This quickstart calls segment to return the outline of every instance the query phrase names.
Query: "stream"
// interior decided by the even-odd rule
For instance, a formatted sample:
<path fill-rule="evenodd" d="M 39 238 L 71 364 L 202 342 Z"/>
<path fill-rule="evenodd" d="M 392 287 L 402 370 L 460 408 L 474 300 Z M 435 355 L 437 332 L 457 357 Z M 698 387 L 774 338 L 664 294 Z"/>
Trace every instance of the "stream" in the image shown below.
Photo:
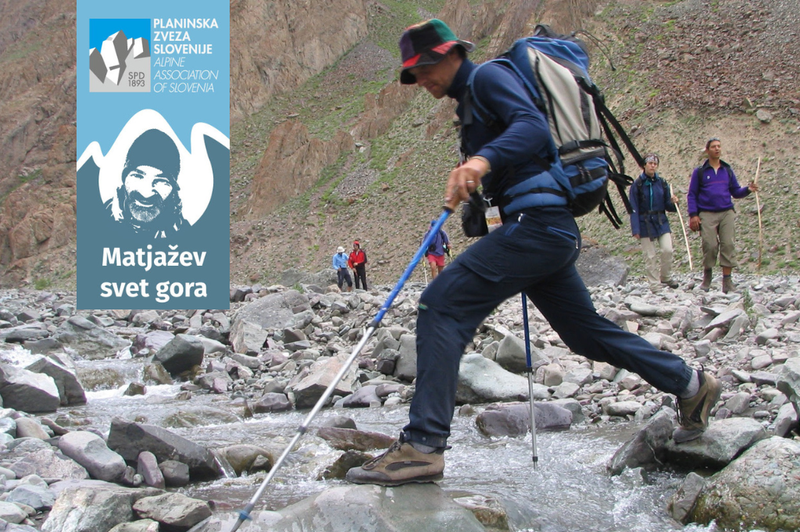
<path fill-rule="evenodd" d="M 520 531 L 557 532 L 617 532 L 716 531 L 716 526 L 683 526 L 671 519 L 666 510 L 667 501 L 681 483 L 684 475 L 672 472 L 650 473 L 645 481 L 635 473 L 612 477 L 606 473 L 606 463 L 638 427 L 628 422 L 599 426 L 580 424 L 565 432 L 538 432 L 538 468 L 532 466 L 531 437 L 490 439 L 479 433 L 474 420 L 481 407 L 475 407 L 476 412 L 467 416 L 455 415 L 446 461 L 445 478 L 439 485 L 446 491 L 478 493 L 505 501 L 512 522 L 521 525 Z M 87 392 L 88 404 L 59 410 L 59 420 L 65 415 L 107 433 L 113 416 L 164 427 L 211 449 L 244 442 L 261 446 L 278 456 L 295 434 L 308 412 L 262 414 L 243 420 L 243 407 L 234 403 L 228 395 L 193 394 L 190 400 L 176 399 L 180 385 L 147 386 L 146 395 L 124 396 L 125 386 Z M 319 427 L 325 418 L 341 415 L 353 418 L 360 430 L 397 434 L 408 419 L 408 405 L 371 409 L 323 409 L 265 491 L 255 510 L 276 510 L 344 482 L 340 480 L 316 480 L 319 473 L 339 456 L 339 452 L 314 435 L 314 427 Z M 261 473 L 192 484 L 180 490 L 188 496 L 213 501 L 218 509 L 241 510 L 263 482 L 265 473 Z M 139 359 L 78 362 L 79 373 L 99 371 L 116 372 L 127 381 L 136 379 L 144 362 Z"/>

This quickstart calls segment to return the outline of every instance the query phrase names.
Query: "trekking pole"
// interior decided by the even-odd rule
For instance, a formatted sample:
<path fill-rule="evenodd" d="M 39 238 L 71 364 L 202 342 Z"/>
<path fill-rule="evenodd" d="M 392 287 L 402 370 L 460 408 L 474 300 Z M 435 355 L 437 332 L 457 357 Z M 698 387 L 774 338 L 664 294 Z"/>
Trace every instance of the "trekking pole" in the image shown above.
<path fill-rule="evenodd" d="M 269 483 L 281 467 L 291 451 L 308 429 L 311 422 L 333 393 L 335 387 L 342 379 L 355 359 L 378 325 L 418 263 L 437 232 L 432 231 L 429 237 L 426 237 L 422 244 L 374 319 L 369 324 L 363 336 L 323 394 L 298 428 L 296 434 L 270 470 L 268 474 L 248 504 L 239 513 L 239 517 L 230 532 L 236 532 L 244 521 L 250 519 L 250 514 Z M 434 226 L 437 231 L 442 227 L 447 218 L 453 211 L 446 207 Z"/>
<path fill-rule="evenodd" d="M 693 269 L 693 265 L 692 261 L 691 250 L 689 246 L 688 238 L 684 222 L 681 213 L 679 206 L 676 210 L 681 224 L 686 249 L 690 268 L 691 272 Z M 669 184 L 669 188 L 670 196 L 673 196 L 672 186 L 673 185 Z"/>
<path fill-rule="evenodd" d="M 761 213 L 760 204 L 758 192 L 756 190 L 755 195 L 757 206 L 757 211 L 759 227 L 759 240 L 758 259 L 757 268 L 760 272 L 762 261 L 763 235 Z M 758 180 L 760 168 L 761 157 L 758 157 L 757 168 L 753 182 L 756 186 L 758 184 Z"/>
<path fill-rule="evenodd" d="M 532 460 L 534 469 L 537 469 L 538 459 L 536 437 L 536 426 L 534 408 L 533 379 L 533 372 L 531 356 L 529 325 L 527 307 L 527 298 L 524 292 L 522 294 L 522 302 L 524 334 L 527 370 L 528 376 L 529 397 L 530 405 L 530 416 L 532 452 Z"/>

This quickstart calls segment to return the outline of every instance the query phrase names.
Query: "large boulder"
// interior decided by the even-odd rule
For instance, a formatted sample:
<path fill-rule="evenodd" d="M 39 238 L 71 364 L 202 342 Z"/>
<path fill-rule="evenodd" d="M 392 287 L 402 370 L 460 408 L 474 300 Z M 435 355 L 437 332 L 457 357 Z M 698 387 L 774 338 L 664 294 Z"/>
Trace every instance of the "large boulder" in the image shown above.
<path fill-rule="evenodd" d="M 204 347 L 202 341 L 196 336 L 184 334 L 178 334 L 158 351 L 154 357 L 155 361 L 159 362 L 173 377 L 202 364 L 204 355 Z"/>
<path fill-rule="evenodd" d="M 345 353 L 332 357 L 324 357 L 315 361 L 309 370 L 309 374 L 299 382 L 292 386 L 295 398 L 295 404 L 297 409 L 313 407 L 326 390 L 331 384 L 349 356 Z M 334 389 L 334 395 L 346 396 L 352 393 L 352 385 L 355 380 L 356 370 L 352 364 L 345 375 L 336 385 Z"/>
<path fill-rule="evenodd" d="M 530 418 L 530 403 L 515 403 L 511 404 L 490 405 L 476 417 L 476 424 L 482 433 L 491 437 L 501 437 L 505 436 L 516 437 L 523 436 L 529 432 L 531 427 Z M 534 402 L 534 409 L 536 430 L 559 430 L 568 429 L 572 422 L 572 412 L 566 408 L 550 402 Z"/>
<path fill-rule="evenodd" d="M 707 524 L 714 520 L 718 527 L 735 530 L 748 530 L 759 529 L 771 532 L 782 530 L 800 530 L 800 442 L 774 436 L 757 443 L 739 458 L 707 481 L 690 515 L 689 521 Z"/>
<path fill-rule="evenodd" d="M 478 353 L 470 353 L 461 358 L 458 377 L 457 398 L 457 403 L 481 403 L 501 401 L 512 401 L 527 400 L 529 394 L 527 378 L 512 373 L 502 368 L 499 364 L 484 357 Z M 534 383 L 533 390 L 535 399 L 548 399 L 550 395 L 545 386 Z"/>
<path fill-rule="evenodd" d="M 343 531 L 358 530 L 366 532 L 391 531 L 436 532 L 446 531 L 469 532 L 483 532 L 487 530 L 470 510 L 463 507 L 436 484 L 417 484 L 391 488 L 367 485 L 334 487 L 275 512 L 255 512 L 246 524 L 248 532 L 294 532 L 302 530 L 329 531 Z M 236 521 L 236 514 L 219 512 L 195 528 L 193 532 L 217 532 L 231 529 Z"/>
<path fill-rule="evenodd" d="M 0 364 L 0 393 L 5 407 L 29 413 L 50 412 L 55 412 L 61 403 L 60 395 L 56 384 L 52 377 L 10 365 Z"/>
<path fill-rule="evenodd" d="M 42 356 L 27 366 L 28 370 L 34 372 L 50 376 L 55 383 L 59 393 L 61 406 L 76 405 L 86 404 L 86 397 L 85 392 L 75 372 L 74 367 L 66 355 L 60 354 L 54 354 L 46 357 Z"/>
<path fill-rule="evenodd" d="M 231 326 L 231 339 L 235 351 L 241 353 L 256 346 L 243 344 L 244 336 L 253 336 L 258 330 L 275 329 L 283 329 L 293 327 L 295 323 L 294 315 L 310 309 L 308 298 L 296 290 L 289 290 L 285 292 L 273 294 L 257 299 L 238 310 Z M 247 331 L 247 335 L 242 334 L 243 329 Z M 259 351 L 259 346 L 252 350 Z M 263 332 L 265 341 L 267 334 Z"/>
<path fill-rule="evenodd" d="M 111 425 L 107 443 L 108 447 L 118 453 L 127 461 L 134 462 L 142 451 L 148 451 L 155 455 L 158 461 L 177 460 L 188 465 L 193 479 L 217 478 L 220 474 L 219 467 L 213 455 L 207 448 L 186 439 L 163 428 L 151 425 L 131 422 L 118 418 L 113 418 Z"/>
<path fill-rule="evenodd" d="M 80 316 L 72 316 L 60 326 L 54 336 L 59 341 L 75 350 L 82 358 L 92 360 L 114 357 L 131 346 L 131 342 L 123 339 L 102 327 L 98 326 L 87 319 Z"/>
<path fill-rule="evenodd" d="M 121 523 L 126 523 L 133 520 L 135 516 L 132 507 L 135 502 L 142 497 L 155 495 L 161 492 L 152 488 L 134 489 L 121 487 L 114 484 L 97 481 L 63 489 L 58 496 L 48 517 L 42 526 L 42 532 L 97 532 L 103 530 L 109 530 Z"/>
<path fill-rule="evenodd" d="M 727 465 L 735 458 L 757 442 L 768 437 L 767 432 L 757 420 L 750 418 L 730 418 L 722 420 L 712 421 L 707 429 L 698 439 L 678 444 L 671 439 L 666 442 L 664 450 L 666 458 L 669 462 L 680 467 L 692 468 L 707 467 L 717 470 L 721 469 Z"/>

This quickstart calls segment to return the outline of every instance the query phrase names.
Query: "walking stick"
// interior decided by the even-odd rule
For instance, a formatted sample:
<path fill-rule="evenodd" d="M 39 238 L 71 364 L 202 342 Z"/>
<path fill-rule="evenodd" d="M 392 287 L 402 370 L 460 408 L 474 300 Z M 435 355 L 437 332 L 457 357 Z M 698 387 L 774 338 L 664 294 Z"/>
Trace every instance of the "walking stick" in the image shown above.
<path fill-rule="evenodd" d="M 759 229 L 759 240 L 758 259 L 757 268 L 760 272 L 762 261 L 763 237 L 763 231 L 761 213 L 759 197 L 757 190 L 755 196 L 757 204 L 757 210 Z M 760 167 L 761 157 L 759 157 L 757 163 L 757 168 L 753 182 L 756 186 L 758 182 Z"/>
<path fill-rule="evenodd" d="M 529 325 L 527 307 L 527 296 L 522 292 L 522 303 L 525 346 L 529 393 L 530 409 L 530 416 L 532 452 L 532 460 L 534 469 L 537 469 L 538 461 L 536 434 L 536 426 L 534 408 L 533 379 L 533 371 L 531 358 L 530 339 Z"/>
<path fill-rule="evenodd" d="M 453 211 L 446 207 L 435 225 L 435 229 L 423 242 L 376 316 L 369 324 L 363 336 L 323 394 L 298 428 L 296 434 L 270 470 L 267 476 L 245 508 L 239 512 L 239 517 L 230 532 L 236 532 L 244 521 L 250 519 L 250 514 L 269 483 L 278 471 L 291 451 L 308 429 L 311 422 L 330 397 L 336 386 L 344 376 L 390 307 L 399 292 L 417 265 L 438 231 L 443 225 L 447 218 Z"/>
<path fill-rule="evenodd" d="M 693 269 L 692 257 L 685 226 L 681 213 L 680 208 L 677 208 L 677 213 L 681 224 L 684 240 L 688 258 L 690 269 L 691 272 Z M 672 186 L 670 183 L 669 188 L 670 196 L 673 196 Z"/>

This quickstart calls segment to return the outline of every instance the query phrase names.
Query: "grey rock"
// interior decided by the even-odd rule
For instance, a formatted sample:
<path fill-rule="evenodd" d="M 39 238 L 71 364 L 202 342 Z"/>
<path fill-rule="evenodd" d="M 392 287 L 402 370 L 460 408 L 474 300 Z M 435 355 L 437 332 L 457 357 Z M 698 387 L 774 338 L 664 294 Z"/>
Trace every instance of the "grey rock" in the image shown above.
<path fill-rule="evenodd" d="M 85 468 L 93 478 L 110 482 L 116 482 L 122 479 L 126 468 L 126 463 L 122 456 L 108 448 L 104 440 L 99 436 L 93 433 L 85 431 L 75 431 L 64 435 L 60 438 L 58 443 L 59 449 L 64 455 L 69 457 Z"/>
<path fill-rule="evenodd" d="M 60 326 L 54 336 L 57 340 L 73 349 L 83 358 L 93 360 L 114 357 L 131 346 L 131 342 L 121 338 L 104 328 L 98 326 L 86 319 L 79 316 L 73 316 Z"/>
<path fill-rule="evenodd" d="M 713 519 L 718 526 L 730 529 L 800 530 L 800 442 L 774 436 L 758 442 L 727 467 L 709 479 L 698 498 L 694 509 L 691 513 L 691 521 L 708 525 Z M 775 511 L 778 507 L 783 511 Z"/>
<path fill-rule="evenodd" d="M 167 528 L 188 529 L 212 515 L 212 512 L 207 502 L 191 498 L 179 493 L 166 493 L 157 496 L 143 497 L 134 502 L 133 507 L 135 514 L 141 518 L 152 519 L 162 524 Z"/>
<path fill-rule="evenodd" d="M 154 495 L 158 491 L 151 488 L 143 489 L 126 488 L 103 482 L 99 484 L 86 484 L 75 487 L 67 487 L 60 492 L 47 519 L 42 526 L 42 532 L 96 532 L 102 530 L 109 530 L 119 524 L 131 521 L 135 518 L 132 507 L 135 501 L 142 497 Z"/>
<path fill-rule="evenodd" d="M 164 477 L 159 467 L 158 461 L 154 454 L 148 451 L 144 451 L 139 454 L 137 461 L 137 474 L 141 475 L 145 484 L 155 488 L 164 489 L 166 485 Z"/>

